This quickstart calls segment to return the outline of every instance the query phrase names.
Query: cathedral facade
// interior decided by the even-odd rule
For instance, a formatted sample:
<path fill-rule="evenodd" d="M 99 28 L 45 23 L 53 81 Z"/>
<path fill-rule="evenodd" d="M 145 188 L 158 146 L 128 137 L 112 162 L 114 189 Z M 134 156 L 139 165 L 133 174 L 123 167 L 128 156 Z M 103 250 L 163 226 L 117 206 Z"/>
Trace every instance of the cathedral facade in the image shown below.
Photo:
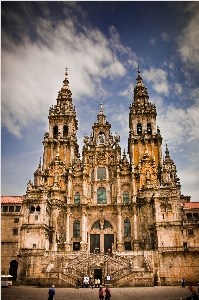
<path fill-rule="evenodd" d="M 155 105 L 150 102 L 147 90 L 138 71 L 137 82 L 134 89 L 134 100 L 129 109 L 129 126 L 128 151 L 121 153 L 120 138 L 117 134 L 113 136 L 101 103 L 96 121 L 92 126 L 92 131 L 89 136 L 85 135 L 81 159 L 77 138 L 78 122 L 66 71 L 62 87 L 57 98 L 57 103 L 49 109 L 49 131 L 44 134 L 43 147 L 44 147 L 43 158 L 34 174 L 34 182 L 29 181 L 26 193 L 21 203 L 20 226 L 14 258 L 17 262 L 17 278 L 24 283 L 44 285 L 52 283 L 61 286 L 76 286 L 78 281 L 83 284 L 85 278 L 89 279 L 89 284 L 98 282 L 115 286 L 145 286 L 179 284 L 181 277 L 187 277 L 193 282 L 198 282 L 199 274 L 199 205 L 190 202 L 190 197 L 181 196 L 181 188 L 175 165 L 166 146 L 164 159 L 162 153 L 162 137 L 156 123 L 157 114 Z M 5 261 L 1 266 L 6 270 Z"/>

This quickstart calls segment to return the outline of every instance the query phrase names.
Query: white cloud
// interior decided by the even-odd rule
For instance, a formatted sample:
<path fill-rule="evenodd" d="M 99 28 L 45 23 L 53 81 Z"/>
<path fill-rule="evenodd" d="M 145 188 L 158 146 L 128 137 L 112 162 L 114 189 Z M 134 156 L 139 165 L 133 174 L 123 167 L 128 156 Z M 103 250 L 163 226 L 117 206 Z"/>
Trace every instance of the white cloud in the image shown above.
<path fill-rule="evenodd" d="M 84 96 L 93 96 L 100 91 L 103 95 L 105 92 L 101 85 L 101 79 L 108 78 L 112 80 L 118 77 L 124 76 L 126 70 L 118 58 L 116 52 L 129 55 L 132 62 L 135 61 L 135 56 L 131 50 L 122 46 L 119 40 L 119 36 L 114 27 L 110 28 L 111 36 L 110 40 L 103 35 L 99 30 L 93 29 L 85 26 L 78 30 L 78 23 L 70 19 L 53 23 L 46 17 L 35 20 L 37 35 L 37 42 L 32 42 L 26 32 L 23 32 L 19 43 L 15 43 L 11 36 L 2 30 L 2 124 L 8 128 L 15 136 L 20 137 L 22 128 L 29 122 L 37 119 L 45 121 L 46 117 L 46 113 L 52 103 L 52 99 L 56 99 L 57 93 L 61 88 L 60 83 L 64 78 L 64 68 L 69 67 L 69 77 L 70 85 L 73 95 L 77 100 Z M 10 14 L 8 18 L 15 18 L 14 21 L 20 20 L 20 26 L 23 23 L 17 14 Z"/>
<path fill-rule="evenodd" d="M 175 88 L 174 92 L 177 94 L 181 94 L 182 92 L 182 85 L 178 83 L 175 83 Z"/>
<path fill-rule="evenodd" d="M 186 110 L 176 108 L 171 105 L 167 106 L 163 105 L 161 109 L 158 114 L 157 119 L 158 126 L 160 127 L 161 133 L 165 140 L 168 140 L 171 147 L 174 150 L 178 149 L 179 145 L 184 147 L 187 143 L 193 144 L 191 143 L 196 143 L 195 146 L 196 148 L 199 147 L 198 143 L 198 139 L 199 117 L 198 119 L 199 111 L 199 106 L 195 105 L 186 109 Z"/>
<path fill-rule="evenodd" d="M 195 90 L 194 88 L 191 94 L 193 100 L 198 104 L 199 104 L 199 88 L 196 88 Z"/>
<path fill-rule="evenodd" d="M 118 96 L 127 97 L 129 99 L 133 100 L 134 94 L 134 86 L 131 82 L 128 87 L 126 87 L 128 88 L 118 93 L 120 95 Z"/>
<path fill-rule="evenodd" d="M 189 22 L 179 35 L 177 39 L 179 49 L 178 50 L 180 53 L 182 59 L 185 63 L 189 64 L 190 67 L 199 67 L 199 6 L 198 2 L 192 2 L 188 5 L 187 9 L 191 17 Z"/>
<path fill-rule="evenodd" d="M 169 85 L 167 79 L 167 72 L 161 69 L 156 69 L 151 67 L 149 71 L 148 70 L 144 70 L 142 74 L 145 81 L 146 80 L 148 82 L 152 82 L 152 87 L 156 92 L 166 94 L 164 95 L 168 95 L 169 91 Z"/>

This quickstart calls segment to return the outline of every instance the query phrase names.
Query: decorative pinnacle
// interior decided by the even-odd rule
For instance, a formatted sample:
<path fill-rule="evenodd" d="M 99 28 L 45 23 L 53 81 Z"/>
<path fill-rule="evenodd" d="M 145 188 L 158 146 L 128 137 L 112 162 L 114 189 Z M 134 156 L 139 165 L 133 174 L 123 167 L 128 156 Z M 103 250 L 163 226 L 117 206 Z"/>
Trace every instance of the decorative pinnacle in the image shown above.
<path fill-rule="evenodd" d="M 166 143 L 166 149 L 165 154 L 166 154 L 165 158 L 167 157 L 171 157 L 169 155 L 169 151 Z"/>
<path fill-rule="evenodd" d="M 100 103 L 100 113 L 98 114 L 104 114 L 103 111 L 102 107 L 102 103 Z"/>
<path fill-rule="evenodd" d="M 136 80 L 137 80 L 137 83 L 141 83 L 142 85 L 142 76 L 141 78 L 140 73 L 139 64 L 138 67 L 138 71 L 137 69 L 138 77 Z"/>
<path fill-rule="evenodd" d="M 139 65 L 138 63 L 138 68 L 137 73 L 138 71 L 138 76 L 140 76 L 140 72 Z"/>

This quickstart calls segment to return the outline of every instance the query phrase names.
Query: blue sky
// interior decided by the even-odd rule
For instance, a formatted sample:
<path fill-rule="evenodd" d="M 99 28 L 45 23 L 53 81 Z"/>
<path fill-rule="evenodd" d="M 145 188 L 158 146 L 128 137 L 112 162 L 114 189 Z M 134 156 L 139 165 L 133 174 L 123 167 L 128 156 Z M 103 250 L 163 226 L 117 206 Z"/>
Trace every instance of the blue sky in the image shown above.
<path fill-rule="evenodd" d="M 65 68 L 68 68 L 70 86 L 79 124 L 78 139 L 81 150 L 84 134 L 92 133 L 92 124 L 96 122 L 101 102 L 107 120 L 111 125 L 111 132 L 120 134 L 122 151 L 127 149 L 129 127 L 128 129 L 129 106 L 133 101 L 133 89 L 136 83 L 138 63 L 144 83 L 148 90 L 149 100 L 157 106 L 157 122 L 163 138 L 162 152 L 164 156 L 167 142 L 170 154 L 176 165 L 182 188 L 182 195 L 191 196 L 191 201 L 199 201 L 199 61 L 199 2 L 168 2 L 98 1 L 56 2 L 52 1 L 42 2 L 17 2 L 1 1 L 1 10 L 2 27 L 1 34 L 1 124 L 1 195 L 25 195 L 28 180 L 33 181 L 33 175 L 43 154 L 43 137 L 48 128 L 48 113 L 50 106 L 56 104 L 56 99 L 64 78 Z"/>

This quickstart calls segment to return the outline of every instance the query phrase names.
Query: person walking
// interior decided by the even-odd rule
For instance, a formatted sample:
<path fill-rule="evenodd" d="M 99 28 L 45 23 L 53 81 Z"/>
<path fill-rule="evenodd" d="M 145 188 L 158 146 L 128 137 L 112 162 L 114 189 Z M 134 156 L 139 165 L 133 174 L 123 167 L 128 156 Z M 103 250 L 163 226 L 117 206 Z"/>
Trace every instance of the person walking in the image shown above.
<path fill-rule="evenodd" d="M 49 297 L 48 295 L 48 300 L 54 300 L 55 291 L 55 287 L 56 286 L 52 285 L 52 288 L 49 289 L 48 293 Z"/>
<path fill-rule="evenodd" d="M 98 295 L 99 293 L 99 299 L 102 300 L 104 299 L 104 292 L 101 286 L 99 289 Z"/>
<path fill-rule="evenodd" d="M 105 300 L 110 300 L 111 294 L 110 293 L 110 289 L 108 285 L 105 290 Z"/>
<path fill-rule="evenodd" d="M 183 278 L 181 279 L 182 287 L 183 288 L 185 288 L 185 279 Z"/>

